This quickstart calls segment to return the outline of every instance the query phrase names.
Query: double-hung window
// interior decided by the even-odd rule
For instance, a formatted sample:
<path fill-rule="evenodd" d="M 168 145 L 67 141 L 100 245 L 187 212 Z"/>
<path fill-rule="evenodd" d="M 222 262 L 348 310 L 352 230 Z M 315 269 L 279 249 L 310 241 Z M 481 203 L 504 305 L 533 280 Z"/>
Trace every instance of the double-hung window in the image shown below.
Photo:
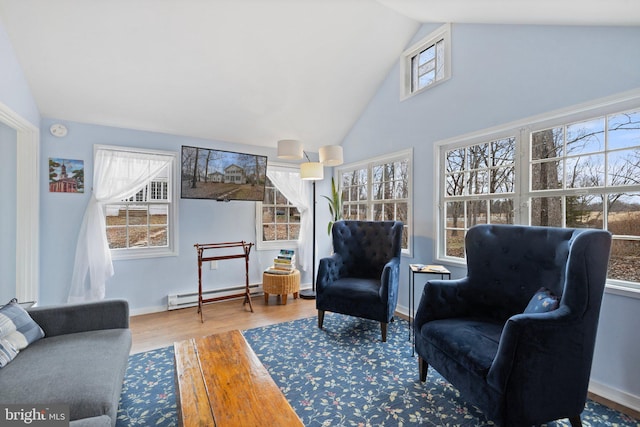
<path fill-rule="evenodd" d="M 619 101 L 607 101 L 587 107 L 550 114 L 548 118 L 518 122 L 495 132 L 448 141 L 439 145 L 438 259 L 453 262 L 464 260 L 464 234 L 469 228 L 480 223 L 499 223 L 576 228 L 596 228 L 611 231 L 613 239 L 609 270 L 609 284 L 640 288 L 640 274 L 636 266 L 640 259 L 640 95 Z"/>
<path fill-rule="evenodd" d="M 297 247 L 300 233 L 301 221 L 301 214 L 297 207 L 288 199 L 284 195 L 276 186 L 268 176 L 265 185 L 264 201 L 256 203 L 257 235 L 257 249 L 279 249 Z M 300 181 L 299 170 L 285 167 L 270 166 L 271 171 L 275 168 L 282 174 L 287 175 L 289 180 Z"/>
<path fill-rule="evenodd" d="M 177 236 L 177 192 L 175 186 L 175 175 L 177 164 L 177 154 L 172 152 L 153 151 L 114 147 L 114 151 L 118 150 L 129 157 L 129 161 L 134 162 L 138 165 L 143 165 L 148 161 L 150 154 L 154 159 L 166 159 L 166 164 L 157 175 L 142 178 L 141 184 L 137 185 L 139 189 L 132 195 L 104 205 L 107 241 L 114 259 L 138 258 L 174 255 L 176 247 L 175 243 Z M 117 171 L 118 167 L 112 170 Z"/>
<path fill-rule="evenodd" d="M 411 149 L 396 153 L 343 166 L 337 169 L 338 181 L 341 187 L 343 206 L 343 218 L 349 220 L 395 220 L 402 221 L 404 225 L 402 243 L 402 252 L 410 255 L 412 226 L 411 221 L 411 211 L 412 189 L 411 183 L 412 153 Z"/>

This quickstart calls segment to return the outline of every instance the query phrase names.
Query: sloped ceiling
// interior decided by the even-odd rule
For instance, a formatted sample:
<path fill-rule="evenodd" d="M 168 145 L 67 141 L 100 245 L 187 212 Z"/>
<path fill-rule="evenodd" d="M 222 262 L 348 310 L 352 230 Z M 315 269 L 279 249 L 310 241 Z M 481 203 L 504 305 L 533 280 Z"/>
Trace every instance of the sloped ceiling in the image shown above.
<path fill-rule="evenodd" d="M 299 138 L 310 152 L 325 144 L 340 144 L 422 22 L 505 22 L 525 20 L 543 4 L 573 3 L 575 13 L 589 9 L 593 20 L 599 12 L 587 5 L 626 5 L 625 12 L 639 3 L 635 0 L 530 1 L 514 0 L 472 1 L 440 0 L 107 0 L 0 0 L 0 19 L 7 32 L 43 117 L 274 147 L 278 139 Z M 567 14 L 557 7 L 535 15 L 537 21 L 557 23 L 558 14 Z M 629 14 L 618 10 L 618 24 L 629 21 Z"/>

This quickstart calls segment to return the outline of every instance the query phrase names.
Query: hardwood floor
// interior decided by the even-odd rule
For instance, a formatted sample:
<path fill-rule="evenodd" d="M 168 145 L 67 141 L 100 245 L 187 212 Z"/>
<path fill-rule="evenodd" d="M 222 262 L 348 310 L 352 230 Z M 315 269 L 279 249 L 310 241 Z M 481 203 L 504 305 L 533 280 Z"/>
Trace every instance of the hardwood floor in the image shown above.
<path fill-rule="evenodd" d="M 254 313 L 250 312 L 248 304 L 243 306 L 242 299 L 237 299 L 213 303 L 205 305 L 203 311 L 205 323 L 201 323 L 196 307 L 175 310 L 130 317 L 130 326 L 133 338 L 132 354 L 172 345 L 177 341 L 229 331 L 235 329 L 243 330 L 303 318 L 316 316 L 315 300 L 294 299 L 290 296 L 287 300 L 286 305 L 281 305 L 281 296 L 270 296 L 267 306 L 262 295 L 252 298 Z"/>
<path fill-rule="evenodd" d="M 281 305 L 281 296 L 270 296 L 268 306 L 261 295 L 252 298 L 254 313 L 250 313 L 248 304 L 243 307 L 241 299 L 212 303 L 204 306 L 204 323 L 201 323 L 196 307 L 156 313 L 131 317 L 130 322 L 133 338 L 131 354 L 173 345 L 174 342 L 196 337 L 200 337 L 236 329 L 242 330 L 304 318 L 316 316 L 315 300 L 294 299 L 289 297 L 286 305 Z M 640 420 L 640 412 L 623 406 L 593 394 L 589 393 L 590 399 Z"/>

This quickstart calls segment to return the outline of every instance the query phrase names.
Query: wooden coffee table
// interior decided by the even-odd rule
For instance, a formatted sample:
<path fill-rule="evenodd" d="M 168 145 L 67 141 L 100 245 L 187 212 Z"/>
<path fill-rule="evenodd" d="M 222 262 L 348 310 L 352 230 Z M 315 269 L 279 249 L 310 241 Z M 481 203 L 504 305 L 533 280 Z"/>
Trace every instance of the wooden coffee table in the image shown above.
<path fill-rule="evenodd" d="M 303 426 L 301 421 L 267 371 L 239 331 L 235 330 L 228 332 L 174 343 L 176 375 L 176 392 L 179 423 L 183 426 L 214 426 L 218 427 L 235 426 L 241 427 L 254 426 Z"/>

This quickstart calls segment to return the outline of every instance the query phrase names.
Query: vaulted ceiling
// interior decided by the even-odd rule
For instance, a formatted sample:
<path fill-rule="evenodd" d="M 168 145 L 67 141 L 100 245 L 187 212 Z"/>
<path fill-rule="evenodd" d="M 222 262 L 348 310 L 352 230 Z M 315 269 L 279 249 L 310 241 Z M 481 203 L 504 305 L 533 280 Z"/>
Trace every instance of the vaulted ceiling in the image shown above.
<path fill-rule="evenodd" d="M 340 144 L 417 30 L 421 22 L 457 22 L 608 25 L 640 25 L 640 2 L 631 0 L 334 0 L 0 0 L 0 19 L 10 39 L 42 115 L 51 118 L 273 147 L 278 139 L 300 139 L 313 152 L 321 145 Z"/>

